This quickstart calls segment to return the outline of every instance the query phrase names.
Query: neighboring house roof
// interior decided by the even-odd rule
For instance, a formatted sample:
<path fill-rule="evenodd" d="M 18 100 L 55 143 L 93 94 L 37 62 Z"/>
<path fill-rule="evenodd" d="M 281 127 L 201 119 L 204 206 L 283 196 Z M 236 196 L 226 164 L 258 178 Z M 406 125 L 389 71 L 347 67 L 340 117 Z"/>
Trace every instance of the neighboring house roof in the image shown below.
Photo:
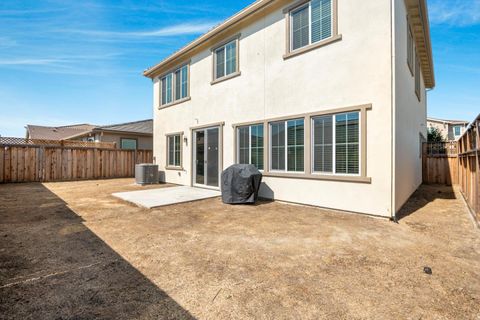
<path fill-rule="evenodd" d="M 132 134 L 149 135 L 153 135 L 153 120 L 151 119 L 137 121 L 103 126 L 98 126 L 87 124 L 70 125 L 57 127 L 40 126 L 32 125 L 27 125 L 27 134 L 30 139 L 59 140 L 66 140 L 81 137 L 92 133 L 93 132 L 101 132 L 105 131 Z"/>
<path fill-rule="evenodd" d="M 454 125 L 455 124 L 461 124 L 468 125 L 469 123 L 468 121 L 460 120 L 453 120 L 441 119 L 428 117 L 427 120 L 428 122 L 432 122 L 445 123 Z"/>
<path fill-rule="evenodd" d="M 148 134 L 153 135 L 153 119 L 146 119 L 148 120 L 143 120 L 112 125 L 97 127 L 93 130 L 98 131 L 113 131 L 133 133 L 140 134 Z"/>
<path fill-rule="evenodd" d="M 79 135 L 90 132 L 96 126 L 88 124 L 76 124 L 78 125 L 73 125 L 53 127 L 45 126 L 31 125 L 27 125 L 27 134 L 30 139 L 57 140 L 64 140 L 74 135 Z"/>
<path fill-rule="evenodd" d="M 247 18 L 254 17 L 245 25 L 241 25 L 244 27 L 263 17 L 262 15 L 254 15 L 259 11 L 276 3 L 282 3 L 282 0 L 258 0 L 253 3 L 226 20 L 195 40 L 191 42 L 156 65 L 144 71 L 144 76 L 153 78 L 157 76 L 171 68 L 176 64 L 186 60 L 189 56 L 193 55 L 195 50 L 202 46 L 208 45 L 216 36 L 225 37 L 225 33 L 241 22 L 244 22 Z M 418 49 L 421 67 L 424 77 L 425 84 L 427 88 L 433 88 L 435 85 L 433 61 L 428 15 L 428 10 L 426 4 L 426 0 L 404 0 L 408 9 L 410 20 L 414 28 L 412 29 Z"/>

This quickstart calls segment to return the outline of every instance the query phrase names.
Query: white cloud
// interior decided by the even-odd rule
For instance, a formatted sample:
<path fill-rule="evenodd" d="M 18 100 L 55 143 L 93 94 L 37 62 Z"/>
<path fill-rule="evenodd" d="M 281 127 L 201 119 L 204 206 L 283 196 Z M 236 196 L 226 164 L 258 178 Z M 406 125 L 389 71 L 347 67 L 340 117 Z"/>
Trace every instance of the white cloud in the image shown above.
<path fill-rule="evenodd" d="M 452 0 L 448 1 L 442 0 L 431 0 L 429 3 L 429 10 L 430 22 L 434 25 L 438 25 L 443 24 L 459 26 L 468 26 L 480 24 L 480 0 Z"/>
<path fill-rule="evenodd" d="M 182 35 L 192 35 L 204 33 L 211 29 L 217 22 L 202 22 L 200 23 L 184 23 L 149 31 L 133 31 L 127 32 L 113 31 L 91 30 L 61 30 L 58 32 L 68 32 L 80 34 L 97 37 L 116 38 L 135 38 L 158 37 L 168 37 Z"/>

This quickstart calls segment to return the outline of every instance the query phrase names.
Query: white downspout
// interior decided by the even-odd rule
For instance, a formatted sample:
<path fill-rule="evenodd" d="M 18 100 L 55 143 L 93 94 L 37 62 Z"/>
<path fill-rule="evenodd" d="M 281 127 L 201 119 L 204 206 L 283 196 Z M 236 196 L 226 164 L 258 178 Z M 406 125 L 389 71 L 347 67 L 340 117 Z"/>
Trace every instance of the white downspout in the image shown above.
<path fill-rule="evenodd" d="M 395 76 L 395 69 L 396 71 L 395 63 L 396 59 L 395 54 L 395 44 L 396 46 L 395 37 L 395 0 L 391 0 L 390 4 L 391 24 L 391 146 L 391 188 L 390 192 L 391 216 L 391 220 L 397 223 L 396 208 L 395 198 L 396 184 L 395 166 L 396 158 L 396 143 L 395 145 L 396 137 L 396 101 L 395 96 L 396 92 L 395 87 L 396 83 Z"/>

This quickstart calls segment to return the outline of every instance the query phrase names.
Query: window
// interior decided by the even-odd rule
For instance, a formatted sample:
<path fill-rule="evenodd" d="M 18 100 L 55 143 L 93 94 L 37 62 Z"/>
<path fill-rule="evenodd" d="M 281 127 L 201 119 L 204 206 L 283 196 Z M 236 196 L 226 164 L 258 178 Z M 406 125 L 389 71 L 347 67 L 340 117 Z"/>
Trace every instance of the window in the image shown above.
<path fill-rule="evenodd" d="M 307 3 L 290 11 L 290 52 L 306 46 L 319 42 L 333 36 L 333 6 L 332 2 L 336 0 L 312 0 Z"/>
<path fill-rule="evenodd" d="M 238 72 L 238 38 L 219 47 L 214 50 L 214 80 L 220 79 L 226 77 L 230 75 Z"/>
<path fill-rule="evenodd" d="M 121 138 L 121 149 L 124 149 L 133 150 L 137 149 L 137 140 L 135 139 Z"/>
<path fill-rule="evenodd" d="M 415 92 L 419 101 L 421 100 L 420 89 L 421 91 L 421 82 L 420 84 L 421 78 L 421 73 L 420 64 L 419 60 L 418 55 L 415 55 Z"/>
<path fill-rule="evenodd" d="M 456 136 L 460 136 L 461 134 L 461 127 L 459 126 L 454 126 L 454 135 Z"/>
<path fill-rule="evenodd" d="M 167 136 L 167 141 L 168 157 L 167 162 L 168 166 L 173 167 L 180 167 L 181 165 L 181 136 L 180 134 L 177 134 L 173 135 Z"/>
<path fill-rule="evenodd" d="M 270 166 L 271 170 L 275 171 L 304 172 L 304 119 L 295 119 L 297 120 L 292 120 L 276 122 L 270 124 L 270 134 L 271 138 L 270 145 L 270 151 L 271 155 L 270 160 Z"/>
<path fill-rule="evenodd" d="M 410 70 L 413 76 L 413 68 L 414 50 L 413 37 L 410 25 L 408 19 L 407 20 L 407 63 Z"/>
<path fill-rule="evenodd" d="M 360 148 L 360 143 L 359 112 L 350 112 L 341 114 L 321 116 L 312 118 L 313 138 L 312 150 L 313 156 L 312 169 L 314 173 L 343 174 L 349 174 L 358 175 L 360 172 L 359 160 Z"/>
<path fill-rule="evenodd" d="M 264 169 L 264 124 L 259 124 L 257 125 L 243 126 L 237 128 L 237 144 L 238 148 L 237 153 L 237 162 L 241 164 L 253 164 L 260 170 Z"/>
<path fill-rule="evenodd" d="M 184 99 L 188 97 L 188 65 L 184 65 L 176 70 L 163 76 L 160 81 L 161 83 L 161 105 L 167 105 L 180 100 Z"/>

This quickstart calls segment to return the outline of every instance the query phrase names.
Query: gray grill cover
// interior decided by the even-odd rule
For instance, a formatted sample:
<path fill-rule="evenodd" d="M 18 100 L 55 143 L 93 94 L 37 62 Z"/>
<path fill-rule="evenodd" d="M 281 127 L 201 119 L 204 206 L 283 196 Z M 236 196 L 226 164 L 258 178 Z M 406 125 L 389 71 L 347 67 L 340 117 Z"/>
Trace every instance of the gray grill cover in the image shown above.
<path fill-rule="evenodd" d="M 262 178 L 262 174 L 254 165 L 246 164 L 236 164 L 229 167 L 222 172 L 221 179 L 221 183 L 222 201 L 227 204 L 255 203 L 258 197 L 258 193 Z"/>

